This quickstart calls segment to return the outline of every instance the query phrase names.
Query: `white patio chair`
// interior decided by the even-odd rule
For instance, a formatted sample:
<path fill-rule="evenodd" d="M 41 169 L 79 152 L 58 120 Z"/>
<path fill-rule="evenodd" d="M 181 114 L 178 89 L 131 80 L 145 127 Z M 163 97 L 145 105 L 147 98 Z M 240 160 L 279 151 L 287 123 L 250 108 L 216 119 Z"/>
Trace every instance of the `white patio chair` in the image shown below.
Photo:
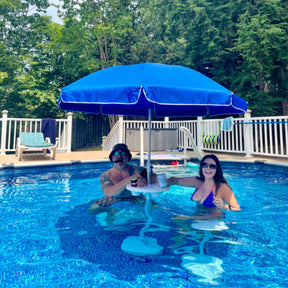
<path fill-rule="evenodd" d="M 42 132 L 28 133 L 30 132 L 21 132 L 19 138 L 17 138 L 16 151 L 16 156 L 18 157 L 19 161 L 21 161 L 23 156 L 23 152 L 42 152 L 45 156 L 48 150 L 49 151 L 50 151 L 52 159 L 54 160 L 56 155 L 56 150 L 57 142 L 56 140 L 56 144 L 52 144 L 49 137 L 47 137 L 44 141 L 44 136 Z"/>

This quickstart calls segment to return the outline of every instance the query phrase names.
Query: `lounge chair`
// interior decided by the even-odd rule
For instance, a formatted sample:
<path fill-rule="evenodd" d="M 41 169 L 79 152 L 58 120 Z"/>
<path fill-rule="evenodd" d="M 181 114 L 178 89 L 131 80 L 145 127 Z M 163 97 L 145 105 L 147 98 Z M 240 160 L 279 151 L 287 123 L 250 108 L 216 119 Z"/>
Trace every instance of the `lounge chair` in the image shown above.
<path fill-rule="evenodd" d="M 50 143 L 50 138 L 47 137 L 44 141 L 44 136 L 42 132 L 29 133 L 27 132 L 21 132 L 19 138 L 17 138 L 16 156 L 18 157 L 19 161 L 21 161 L 23 156 L 23 152 L 26 151 L 37 152 L 39 151 L 46 155 L 47 151 L 50 151 L 52 159 L 54 160 L 55 159 L 56 151 L 56 147 L 57 143 L 55 144 Z"/>

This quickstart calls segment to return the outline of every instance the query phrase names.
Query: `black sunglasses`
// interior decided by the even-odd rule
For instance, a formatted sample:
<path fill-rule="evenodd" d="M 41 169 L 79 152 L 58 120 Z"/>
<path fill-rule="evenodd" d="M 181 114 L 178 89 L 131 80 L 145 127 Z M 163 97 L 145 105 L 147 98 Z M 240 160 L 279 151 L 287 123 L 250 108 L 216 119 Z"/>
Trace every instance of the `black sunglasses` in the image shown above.
<path fill-rule="evenodd" d="M 217 165 L 213 164 L 205 163 L 203 163 L 202 167 L 204 168 L 208 168 L 208 167 L 213 170 L 216 170 L 217 169 Z"/>
<path fill-rule="evenodd" d="M 117 157 L 121 155 L 122 156 L 126 156 L 127 155 L 125 151 L 120 151 L 122 152 L 117 151 L 112 155 L 116 157 Z"/>

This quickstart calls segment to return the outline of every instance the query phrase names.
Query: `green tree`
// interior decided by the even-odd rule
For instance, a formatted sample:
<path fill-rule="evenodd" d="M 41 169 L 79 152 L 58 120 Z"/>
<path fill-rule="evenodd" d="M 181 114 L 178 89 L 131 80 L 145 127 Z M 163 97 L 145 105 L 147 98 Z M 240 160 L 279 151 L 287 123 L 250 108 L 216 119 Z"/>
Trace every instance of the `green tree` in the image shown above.
<path fill-rule="evenodd" d="M 9 110 L 9 115 L 16 117 L 54 117 L 58 110 L 57 105 L 56 90 L 57 84 L 53 83 L 48 77 L 51 66 L 48 59 L 49 52 L 43 48 L 47 48 L 52 29 L 51 22 L 47 17 L 39 15 L 47 8 L 49 4 L 47 0 L 35 1 L 21 1 L 13 0 L 11 1 L 1 1 L 1 8 L 1 36 L 3 48 L 0 50 L 1 64 L 1 71 L 6 76 L 2 81 L 0 90 L 1 96 L 1 109 L 5 109 Z M 32 15 L 31 11 L 35 11 Z"/>
<path fill-rule="evenodd" d="M 248 1 L 245 12 L 241 16 L 241 20 L 239 24 L 239 36 L 237 40 L 237 46 L 243 58 L 242 64 L 239 68 L 239 74 L 238 81 L 242 91 L 246 93 L 249 104 L 255 115 L 276 115 L 282 112 L 279 108 L 282 101 L 287 100 L 287 59 L 287 55 L 284 51 L 288 51 L 288 40 L 287 35 L 288 31 L 287 16 L 287 1 L 272 0 L 270 1 Z"/>

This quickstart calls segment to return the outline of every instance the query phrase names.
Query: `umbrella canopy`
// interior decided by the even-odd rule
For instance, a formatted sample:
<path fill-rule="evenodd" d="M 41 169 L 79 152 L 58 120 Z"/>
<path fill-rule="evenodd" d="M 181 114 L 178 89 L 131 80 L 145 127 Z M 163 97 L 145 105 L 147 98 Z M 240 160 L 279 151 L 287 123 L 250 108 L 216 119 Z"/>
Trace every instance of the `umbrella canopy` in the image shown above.
<path fill-rule="evenodd" d="M 247 108 L 247 103 L 239 97 L 213 80 L 194 70 L 181 66 L 150 63 L 141 63 L 143 64 L 115 66 L 91 74 L 61 89 L 61 92 L 58 104 L 61 109 L 65 110 L 112 115 L 148 116 L 148 109 L 157 117 L 176 116 L 203 116 L 208 115 L 213 116 L 227 114 L 240 114 L 246 112 Z"/>

